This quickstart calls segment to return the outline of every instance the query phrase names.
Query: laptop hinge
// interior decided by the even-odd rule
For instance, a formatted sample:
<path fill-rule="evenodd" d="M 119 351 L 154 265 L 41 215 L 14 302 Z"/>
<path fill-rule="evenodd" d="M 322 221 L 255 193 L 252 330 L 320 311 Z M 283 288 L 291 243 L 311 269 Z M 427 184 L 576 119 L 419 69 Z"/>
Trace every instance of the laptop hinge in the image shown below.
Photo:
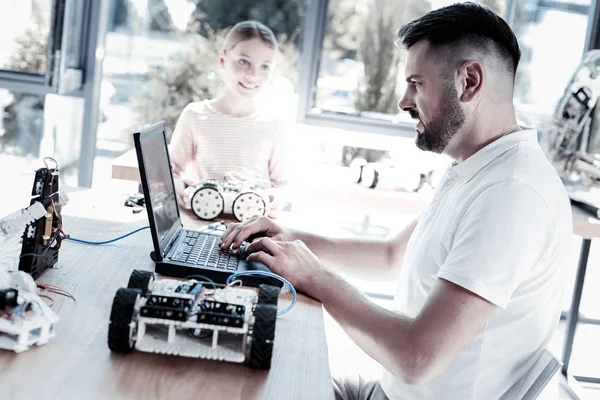
<path fill-rule="evenodd" d="M 181 229 L 179 229 L 173 236 L 168 244 L 165 249 L 162 255 L 162 258 L 165 259 L 171 248 L 177 240 L 181 232 Z"/>

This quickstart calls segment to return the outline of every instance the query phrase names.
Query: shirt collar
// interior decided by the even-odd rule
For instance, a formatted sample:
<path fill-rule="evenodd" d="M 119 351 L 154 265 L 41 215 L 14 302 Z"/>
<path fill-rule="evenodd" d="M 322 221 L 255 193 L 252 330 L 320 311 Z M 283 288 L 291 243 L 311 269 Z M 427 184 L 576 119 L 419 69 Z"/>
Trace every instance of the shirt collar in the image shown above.
<path fill-rule="evenodd" d="M 538 144 L 537 135 L 536 130 L 520 130 L 504 136 L 487 145 L 467 159 L 460 163 L 454 164 L 451 169 L 466 183 L 471 179 L 482 169 L 499 156 L 515 146 L 522 142 L 528 142 Z"/>

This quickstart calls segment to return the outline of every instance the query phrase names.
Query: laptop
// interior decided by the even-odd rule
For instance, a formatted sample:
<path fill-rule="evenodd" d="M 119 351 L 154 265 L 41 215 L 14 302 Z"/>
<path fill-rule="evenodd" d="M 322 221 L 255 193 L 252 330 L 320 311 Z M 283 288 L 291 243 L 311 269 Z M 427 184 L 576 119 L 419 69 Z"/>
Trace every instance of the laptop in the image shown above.
<path fill-rule="evenodd" d="M 168 148 L 164 121 L 147 127 L 133 135 L 154 249 L 150 256 L 155 263 L 155 271 L 164 275 L 183 278 L 201 275 L 222 284 L 234 273 L 246 271 L 270 271 L 264 264 L 256 262 L 251 263 L 239 259 L 231 252 L 222 252 L 219 247 L 221 231 L 206 232 L 184 229 L 181 222 Z M 264 283 L 281 287 L 282 283 L 274 278 L 245 276 L 240 278 L 245 285 L 255 286 Z"/>

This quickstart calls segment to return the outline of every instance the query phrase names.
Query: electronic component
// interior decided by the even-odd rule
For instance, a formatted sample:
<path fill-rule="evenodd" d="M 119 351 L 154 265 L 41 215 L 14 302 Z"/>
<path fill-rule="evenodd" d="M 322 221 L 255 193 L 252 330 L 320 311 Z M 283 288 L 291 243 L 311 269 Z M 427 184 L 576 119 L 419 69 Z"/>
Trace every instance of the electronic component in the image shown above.
<path fill-rule="evenodd" d="M 244 321 L 245 309 L 244 305 L 238 305 L 209 300 L 201 300 L 200 304 L 200 310 L 198 313 L 197 322 L 202 323 L 225 326 L 239 327 L 243 326 Z"/>
<path fill-rule="evenodd" d="M 58 260 L 58 253 L 62 237 L 58 234 L 62 224 L 60 214 L 62 205 L 59 196 L 59 175 L 58 168 L 45 168 L 37 169 L 32 190 L 31 206 L 37 203 L 41 204 L 46 211 L 45 217 L 30 223 L 25 227 L 22 238 L 22 244 L 19 269 L 28 273 L 35 279 L 48 269 L 53 267 Z"/>
<path fill-rule="evenodd" d="M 184 294 L 197 294 L 196 287 L 199 286 L 203 286 L 199 283 L 195 283 L 187 284 L 189 283 L 185 283 L 180 285 L 175 289 L 175 293 Z"/>
<path fill-rule="evenodd" d="M 168 307 L 177 308 L 182 308 L 191 307 L 193 299 L 193 296 L 175 296 L 153 295 L 149 295 L 146 303 L 147 305 Z"/>
<path fill-rule="evenodd" d="M 145 205 L 145 199 L 143 194 L 139 193 L 138 194 L 130 195 L 125 201 L 124 205 L 128 207 L 144 207 Z"/>
<path fill-rule="evenodd" d="M 9 308 L 13 308 L 17 306 L 18 290 L 14 288 L 7 288 L 5 289 L 0 289 L 0 310 L 4 311 Z"/>
<path fill-rule="evenodd" d="M 161 318 L 173 320 L 185 321 L 192 306 L 193 302 L 193 296 L 189 295 L 174 296 L 154 295 L 148 295 L 146 303 L 140 310 L 141 316 L 152 318 Z"/>
<path fill-rule="evenodd" d="M 142 306 L 140 312 L 141 317 L 155 318 L 159 318 L 163 319 L 183 321 L 187 320 L 188 313 L 186 309 L 158 306 Z"/>

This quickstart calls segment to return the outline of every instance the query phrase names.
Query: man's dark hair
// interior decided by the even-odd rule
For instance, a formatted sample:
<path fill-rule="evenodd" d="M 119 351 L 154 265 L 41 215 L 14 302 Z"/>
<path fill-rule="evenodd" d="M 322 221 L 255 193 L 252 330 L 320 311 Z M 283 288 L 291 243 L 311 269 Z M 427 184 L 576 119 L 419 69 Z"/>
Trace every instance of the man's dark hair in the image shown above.
<path fill-rule="evenodd" d="M 438 49 L 455 45 L 465 44 L 477 50 L 486 51 L 492 45 L 503 59 L 512 61 L 511 65 L 513 77 L 517 69 L 521 54 L 516 36 L 507 23 L 488 8 L 471 2 L 458 3 L 431 11 L 420 18 L 402 26 L 398 32 L 396 43 L 400 43 L 407 48 L 422 40 L 427 40 L 434 49 Z"/>

